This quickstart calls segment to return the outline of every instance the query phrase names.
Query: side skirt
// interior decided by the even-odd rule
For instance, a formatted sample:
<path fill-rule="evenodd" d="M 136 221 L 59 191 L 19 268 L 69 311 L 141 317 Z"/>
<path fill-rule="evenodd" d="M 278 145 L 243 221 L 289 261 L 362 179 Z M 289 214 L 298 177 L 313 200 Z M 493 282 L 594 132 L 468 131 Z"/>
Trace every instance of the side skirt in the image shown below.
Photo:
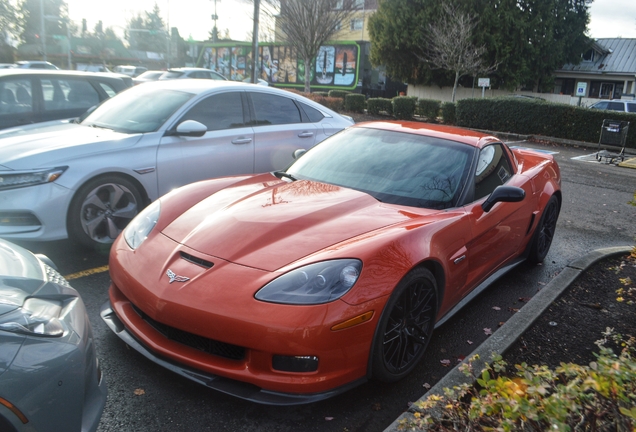
<path fill-rule="evenodd" d="M 454 307 L 448 312 L 436 323 L 435 328 L 440 327 L 449 319 L 489 286 L 505 274 L 526 260 L 525 252 L 524 254 L 504 266 L 494 273 L 475 288 Z"/>

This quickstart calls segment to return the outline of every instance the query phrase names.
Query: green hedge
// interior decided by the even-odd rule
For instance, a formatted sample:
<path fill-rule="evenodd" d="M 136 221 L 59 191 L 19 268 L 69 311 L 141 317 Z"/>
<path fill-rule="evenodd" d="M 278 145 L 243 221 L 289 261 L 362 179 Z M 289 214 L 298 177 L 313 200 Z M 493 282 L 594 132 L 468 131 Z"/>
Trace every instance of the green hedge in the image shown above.
<path fill-rule="evenodd" d="M 399 96 L 392 99 L 393 114 L 396 119 L 409 120 L 413 118 L 415 111 L 416 104 L 416 100 L 412 97 L 404 96 Z"/>
<path fill-rule="evenodd" d="M 456 124 L 456 107 L 455 103 L 449 102 L 444 102 L 441 107 L 441 112 L 443 123 L 452 125 Z"/>
<path fill-rule="evenodd" d="M 391 99 L 381 98 L 371 98 L 367 100 L 367 112 L 370 114 L 376 115 L 380 114 L 385 111 L 387 115 L 392 115 L 393 112 Z"/>
<path fill-rule="evenodd" d="M 508 98 L 478 99 L 464 99 L 457 102 L 456 107 L 457 126 L 503 132 L 538 135 L 594 143 L 598 143 L 602 124 L 604 119 L 609 119 L 623 121 L 630 121 L 631 128 L 627 137 L 627 147 L 636 148 L 636 114 L 602 110 L 596 110 L 568 105 L 528 99 Z"/>
<path fill-rule="evenodd" d="M 317 92 L 312 92 L 312 94 L 324 97 L 328 97 L 330 93 L 321 91 L 315 91 Z"/>
<path fill-rule="evenodd" d="M 361 113 L 363 113 L 365 108 L 366 101 L 366 97 L 362 94 L 352 93 L 345 96 L 344 106 L 346 111 Z"/>
<path fill-rule="evenodd" d="M 417 105 L 417 113 L 431 121 L 435 121 L 439 114 L 440 110 L 441 102 L 437 100 L 425 99 L 419 99 Z"/>
<path fill-rule="evenodd" d="M 335 97 L 344 99 L 347 94 L 350 94 L 350 92 L 342 90 L 331 90 L 328 92 L 328 96 L 331 97 Z"/>

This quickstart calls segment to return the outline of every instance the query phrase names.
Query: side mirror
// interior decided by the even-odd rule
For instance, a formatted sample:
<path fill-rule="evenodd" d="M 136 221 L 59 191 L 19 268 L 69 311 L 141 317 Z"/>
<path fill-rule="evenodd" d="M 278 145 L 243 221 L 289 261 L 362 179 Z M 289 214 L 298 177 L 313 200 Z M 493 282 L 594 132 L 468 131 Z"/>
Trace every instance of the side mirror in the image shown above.
<path fill-rule="evenodd" d="M 207 131 L 207 126 L 199 122 L 192 120 L 186 120 L 178 125 L 176 129 L 176 133 L 173 135 L 192 137 L 200 137 L 204 135 Z"/>
<path fill-rule="evenodd" d="M 293 152 L 293 158 L 296 160 L 298 160 L 301 156 L 305 154 L 307 150 L 305 149 L 298 149 Z"/>
<path fill-rule="evenodd" d="M 496 203 L 501 202 L 518 202 L 522 201 L 525 197 L 525 191 L 519 187 L 509 186 L 498 186 L 490 195 L 482 205 L 483 212 L 489 212 Z"/>

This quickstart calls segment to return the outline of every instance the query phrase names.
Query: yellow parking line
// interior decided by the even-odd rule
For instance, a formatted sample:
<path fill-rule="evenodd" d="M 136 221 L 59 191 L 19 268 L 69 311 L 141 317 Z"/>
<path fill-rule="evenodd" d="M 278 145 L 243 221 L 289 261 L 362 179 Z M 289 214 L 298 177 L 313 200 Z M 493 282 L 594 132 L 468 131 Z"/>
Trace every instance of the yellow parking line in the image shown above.
<path fill-rule="evenodd" d="M 76 279 L 94 274 L 96 274 L 106 272 L 110 269 L 108 265 L 105 266 L 99 267 L 91 269 L 86 270 L 65 276 L 64 275 L 65 279 L 70 280 Z"/>

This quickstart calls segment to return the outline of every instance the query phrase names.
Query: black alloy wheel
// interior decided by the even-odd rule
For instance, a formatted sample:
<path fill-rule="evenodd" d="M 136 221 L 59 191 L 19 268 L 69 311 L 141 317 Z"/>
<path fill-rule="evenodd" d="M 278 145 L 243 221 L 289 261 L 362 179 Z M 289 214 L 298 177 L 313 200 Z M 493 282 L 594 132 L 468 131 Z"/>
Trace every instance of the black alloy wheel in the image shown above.
<path fill-rule="evenodd" d="M 534 235 L 529 255 L 527 260 L 532 263 L 539 263 L 543 261 L 547 255 L 551 246 L 555 233 L 560 210 L 560 204 L 558 198 L 553 195 L 550 198 L 544 210 Z"/>
<path fill-rule="evenodd" d="M 396 288 L 387 303 L 377 328 L 374 340 L 374 348 L 372 362 L 372 369 L 373 377 L 383 382 L 393 382 L 402 378 L 411 372 L 422 357 L 431 338 L 435 323 L 438 302 L 435 278 L 428 269 L 418 268 L 408 273 Z"/>

